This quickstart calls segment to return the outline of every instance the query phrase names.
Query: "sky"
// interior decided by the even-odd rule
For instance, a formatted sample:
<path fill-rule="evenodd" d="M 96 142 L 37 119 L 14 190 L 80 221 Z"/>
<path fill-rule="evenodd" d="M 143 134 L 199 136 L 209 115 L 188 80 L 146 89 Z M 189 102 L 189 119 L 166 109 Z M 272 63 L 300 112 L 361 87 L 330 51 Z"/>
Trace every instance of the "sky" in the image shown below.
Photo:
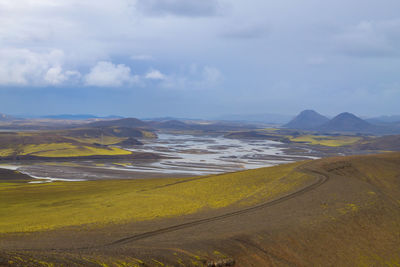
<path fill-rule="evenodd" d="M 371 116 L 400 114 L 400 1 L 396 0 L 304 0 L 300 1 L 288 0 L 93 0 L 0 0 L 0 113 L 37 115 L 54 114 L 78 114 L 115 115 L 139 117 L 158 117 L 171 116 L 191 118 L 214 118 L 227 114 L 259 114 L 264 113 L 295 114 L 304 109 L 314 109 L 325 115 L 333 115 L 346 111 L 362 116 Z"/>

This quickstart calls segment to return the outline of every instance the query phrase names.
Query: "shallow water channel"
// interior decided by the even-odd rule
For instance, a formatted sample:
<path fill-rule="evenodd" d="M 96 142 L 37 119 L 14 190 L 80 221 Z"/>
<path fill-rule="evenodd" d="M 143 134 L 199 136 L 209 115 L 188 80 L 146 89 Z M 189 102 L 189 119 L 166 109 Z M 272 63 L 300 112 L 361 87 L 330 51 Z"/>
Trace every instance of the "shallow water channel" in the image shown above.
<path fill-rule="evenodd" d="M 158 139 L 149 141 L 142 146 L 126 149 L 138 152 L 147 152 L 158 153 L 168 158 L 157 160 L 143 160 L 139 161 L 131 160 L 87 160 L 59 161 L 11 162 L 0 164 L 0 168 L 16 169 L 30 175 L 38 180 L 33 182 L 49 182 L 57 180 L 78 181 L 100 179 L 144 178 L 172 176 L 189 176 L 215 174 L 270 166 L 316 157 L 296 152 L 288 152 L 286 145 L 279 142 L 268 140 L 245 140 L 229 139 L 222 137 L 164 134 L 159 134 Z"/>

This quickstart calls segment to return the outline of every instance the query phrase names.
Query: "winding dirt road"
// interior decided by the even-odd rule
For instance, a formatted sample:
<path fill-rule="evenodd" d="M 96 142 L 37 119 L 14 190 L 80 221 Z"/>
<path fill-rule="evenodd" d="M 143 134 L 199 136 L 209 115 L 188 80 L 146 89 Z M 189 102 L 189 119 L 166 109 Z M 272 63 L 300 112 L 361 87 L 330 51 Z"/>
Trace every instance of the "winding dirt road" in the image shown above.
<path fill-rule="evenodd" d="M 304 169 L 304 171 L 317 175 L 317 179 L 314 183 L 295 192 L 267 202 L 251 207 L 232 212 L 231 212 L 216 216 L 202 219 L 185 223 L 172 226 L 142 233 L 134 235 L 119 239 L 107 244 L 100 246 L 95 247 L 105 247 L 124 244 L 144 239 L 187 228 L 203 224 L 220 220 L 251 212 L 257 210 L 269 207 L 299 196 L 317 188 L 328 181 L 329 177 L 324 173 L 313 170 L 308 169 Z"/>

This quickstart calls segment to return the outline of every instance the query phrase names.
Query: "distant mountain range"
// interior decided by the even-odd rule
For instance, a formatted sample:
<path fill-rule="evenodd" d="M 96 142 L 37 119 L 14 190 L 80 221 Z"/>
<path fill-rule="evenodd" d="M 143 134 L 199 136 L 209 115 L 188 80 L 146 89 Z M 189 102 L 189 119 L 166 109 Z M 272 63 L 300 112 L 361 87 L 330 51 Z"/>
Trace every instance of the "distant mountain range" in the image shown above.
<path fill-rule="evenodd" d="M 70 120 L 79 120 L 98 119 L 120 119 L 124 117 L 113 115 L 111 115 L 102 117 L 89 114 L 60 114 L 58 115 L 52 115 L 40 116 L 39 118 L 55 119 Z"/>
<path fill-rule="evenodd" d="M 93 122 L 85 124 L 85 127 L 110 127 L 114 126 L 116 127 L 137 128 L 147 128 L 151 125 L 149 123 L 135 118 L 122 118 L 124 119 L 109 120 L 105 120 Z"/>
<path fill-rule="evenodd" d="M 396 123 L 400 123 L 400 115 L 393 115 L 389 116 L 382 116 L 371 118 L 364 119 L 368 122 L 374 124 L 379 124 Z"/>
<path fill-rule="evenodd" d="M 105 128 L 112 127 L 133 128 L 137 129 L 158 130 L 170 130 L 179 131 L 188 130 L 209 132 L 228 131 L 240 130 L 247 129 L 256 127 L 249 124 L 245 124 L 233 122 L 209 121 L 181 121 L 177 120 L 157 121 L 144 121 L 139 119 L 133 118 L 123 118 L 125 119 L 109 120 L 105 120 L 92 122 L 84 124 L 76 125 L 76 127 L 95 128 Z"/>
<path fill-rule="evenodd" d="M 247 122 L 267 123 L 268 124 L 283 124 L 288 122 L 294 117 L 291 115 L 276 114 L 270 113 L 266 113 L 264 114 L 233 114 L 221 116 L 214 118 L 216 120 L 226 121 Z"/>
<path fill-rule="evenodd" d="M 284 127 L 293 129 L 308 130 L 323 132 L 347 132 L 351 133 L 374 134 L 385 134 L 400 133 L 400 124 L 396 123 L 390 123 L 388 122 L 383 125 L 380 123 L 371 123 L 358 117 L 353 114 L 346 112 L 340 114 L 330 120 L 326 117 L 312 110 L 304 110 L 291 121 L 283 126 Z"/>
<path fill-rule="evenodd" d="M 134 118 L 124 118 L 114 115 L 103 117 L 87 114 L 69 114 L 51 115 L 39 117 L 34 117 L 23 119 L 0 113 L 0 121 L 3 129 L 44 129 L 68 127 L 86 127 L 117 127 L 168 130 L 197 130 L 210 132 L 236 130 L 265 127 L 265 123 L 277 124 L 282 124 L 281 122 L 287 120 L 283 127 L 293 129 L 314 131 L 326 133 L 352 133 L 385 135 L 390 134 L 400 134 L 400 121 L 397 120 L 400 116 L 384 116 L 367 119 L 363 119 L 353 114 L 346 112 L 342 113 L 331 119 L 313 110 L 305 110 L 289 121 L 290 116 L 274 114 L 266 114 L 256 115 L 252 119 L 250 115 L 236 115 L 221 117 L 227 119 L 218 121 L 202 120 L 193 120 L 175 119 L 171 117 L 157 118 L 145 121 Z M 44 118 L 49 120 L 34 120 L 39 118 Z M 254 123 L 263 121 L 264 123 Z"/>
<path fill-rule="evenodd" d="M 0 121 L 11 121 L 17 118 L 15 118 L 15 117 L 1 113 L 0 114 Z"/>
<path fill-rule="evenodd" d="M 155 121 L 159 122 L 172 121 L 202 121 L 205 119 L 193 118 L 176 117 L 172 117 L 168 116 L 166 117 L 151 117 L 141 118 L 142 120 L 147 121 Z"/>

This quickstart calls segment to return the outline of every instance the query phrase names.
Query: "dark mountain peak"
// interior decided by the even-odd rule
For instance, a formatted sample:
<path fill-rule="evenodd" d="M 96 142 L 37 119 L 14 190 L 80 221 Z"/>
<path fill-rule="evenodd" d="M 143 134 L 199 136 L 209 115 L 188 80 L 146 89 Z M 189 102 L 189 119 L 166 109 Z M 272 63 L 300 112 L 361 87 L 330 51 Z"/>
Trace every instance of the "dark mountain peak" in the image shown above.
<path fill-rule="evenodd" d="M 353 114 L 348 112 L 344 112 L 339 114 L 330 121 L 330 123 L 358 123 L 364 125 L 370 125 L 369 123 Z"/>
<path fill-rule="evenodd" d="M 337 118 L 335 119 L 358 119 L 362 120 L 360 118 L 353 114 L 348 112 L 344 112 L 339 114 L 333 119 Z"/>
<path fill-rule="evenodd" d="M 319 113 L 314 110 L 310 109 L 305 110 L 301 111 L 299 115 L 319 115 Z"/>
<path fill-rule="evenodd" d="M 304 110 L 298 115 L 283 127 L 297 129 L 312 129 L 321 125 L 329 121 L 329 119 L 313 110 Z"/>
<path fill-rule="evenodd" d="M 338 115 L 328 122 L 322 126 L 321 125 L 321 130 L 327 131 L 348 132 L 368 132 L 372 130 L 373 126 L 369 123 L 353 114 L 348 112 L 343 112 Z"/>

